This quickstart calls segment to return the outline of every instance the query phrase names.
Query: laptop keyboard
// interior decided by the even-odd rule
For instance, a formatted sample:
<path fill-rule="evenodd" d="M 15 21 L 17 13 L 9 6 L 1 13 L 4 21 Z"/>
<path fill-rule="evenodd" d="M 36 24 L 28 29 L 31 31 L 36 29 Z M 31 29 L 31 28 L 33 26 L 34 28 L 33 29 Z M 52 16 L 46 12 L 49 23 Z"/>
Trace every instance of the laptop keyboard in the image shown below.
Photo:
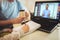
<path fill-rule="evenodd" d="M 43 25 L 39 28 L 49 31 L 50 31 L 58 24 L 56 23 L 49 22 L 49 23 L 40 24 Z"/>
<path fill-rule="evenodd" d="M 38 30 L 45 31 L 45 32 L 49 32 L 50 33 L 55 27 L 58 23 L 57 21 L 48 19 L 38 18 L 34 18 L 31 20 L 37 23 L 42 25 L 41 26 Z"/>

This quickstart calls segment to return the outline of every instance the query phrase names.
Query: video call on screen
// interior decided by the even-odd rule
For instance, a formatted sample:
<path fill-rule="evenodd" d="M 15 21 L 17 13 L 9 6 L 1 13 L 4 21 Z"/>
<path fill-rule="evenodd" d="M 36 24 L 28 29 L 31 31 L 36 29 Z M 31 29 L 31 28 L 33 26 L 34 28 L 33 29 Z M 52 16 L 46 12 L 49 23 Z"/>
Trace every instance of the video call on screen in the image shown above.
<path fill-rule="evenodd" d="M 40 16 L 46 18 L 55 19 L 59 19 L 59 13 L 58 15 L 59 11 L 60 3 L 37 3 L 35 6 L 35 11 L 34 16 Z"/>

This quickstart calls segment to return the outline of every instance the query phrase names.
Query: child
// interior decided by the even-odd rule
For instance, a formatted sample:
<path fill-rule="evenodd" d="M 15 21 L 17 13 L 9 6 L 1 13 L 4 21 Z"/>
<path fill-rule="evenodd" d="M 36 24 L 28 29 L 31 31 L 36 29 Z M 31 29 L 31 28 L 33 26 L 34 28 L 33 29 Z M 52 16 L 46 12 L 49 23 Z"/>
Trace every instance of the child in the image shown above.
<path fill-rule="evenodd" d="M 22 25 L 22 26 L 15 28 L 14 28 L 12 33 L 4 36 L 5 37 L 1 37 L 0 40 L 19 40 L 21 36 L 27 35 L 27 34 L 31 33 L 36 30 L 40 27 L 40 24 L 38 24 L 32 21 L 31 21 L 27 22 L 27 23 Z"/>

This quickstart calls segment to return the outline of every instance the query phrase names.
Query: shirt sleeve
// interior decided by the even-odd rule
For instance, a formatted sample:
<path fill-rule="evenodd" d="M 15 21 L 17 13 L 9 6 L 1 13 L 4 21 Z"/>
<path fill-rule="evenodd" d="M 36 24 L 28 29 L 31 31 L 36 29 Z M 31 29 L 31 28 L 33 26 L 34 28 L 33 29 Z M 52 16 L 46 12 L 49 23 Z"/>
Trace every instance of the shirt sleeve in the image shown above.
<path fill-rule="evenodd" d="M 18 10 L 23 10 L 27 11 L 27 8 L 22 4 L 24 3 L 22 3 L 18 0 L 17 0 Z"/>
<path fill-rule="evenodd" d="M 21 3 L 17 0 L 16 0 L 17 4 L 18 10 L 22 10 L 22 8 Z"/>
<path fill-rule="evenodd" d="M 6 20 L 8 18 L 4 18 L 6 17 L 2 14 L 2 10 L 1 5 L 0 3 L 0 20 Z"/>

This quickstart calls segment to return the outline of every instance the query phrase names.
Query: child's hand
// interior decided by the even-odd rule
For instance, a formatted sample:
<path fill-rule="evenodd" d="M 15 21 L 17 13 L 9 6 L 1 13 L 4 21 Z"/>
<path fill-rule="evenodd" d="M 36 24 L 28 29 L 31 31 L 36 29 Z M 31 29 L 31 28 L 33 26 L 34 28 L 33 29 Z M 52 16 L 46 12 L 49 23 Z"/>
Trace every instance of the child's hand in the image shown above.
<path fill-rule="evenodd" d="M 25 32 L 23 33 L 29 32 L 29 26 L 27 24 L 24 24 L 23 28 L 22 26 L 22 30 Z"/>

